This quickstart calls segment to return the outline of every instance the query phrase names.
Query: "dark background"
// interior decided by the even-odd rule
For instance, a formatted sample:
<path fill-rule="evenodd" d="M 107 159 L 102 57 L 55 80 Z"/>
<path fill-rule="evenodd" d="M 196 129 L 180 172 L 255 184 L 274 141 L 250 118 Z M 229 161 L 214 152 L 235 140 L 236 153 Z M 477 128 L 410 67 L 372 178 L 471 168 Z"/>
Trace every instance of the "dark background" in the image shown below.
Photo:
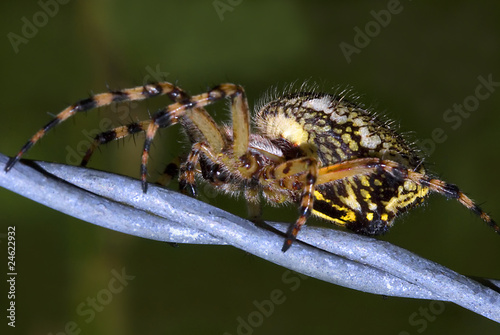
<path fill-rule="evenodd" d="M 435 128 L 441 128 L 447 139 L 435 147 L 426 160 L 429 168 L 442 178 L 458 185 L 495 217 L 500 218 L 499 161 L 500 91 L 495 91 L 475 108 L 456 130 L 442 118 L 446 110 L 474 95 L 479 75 L 500 83 L 499 3 L 456 1 L 441 2 L 403 1 L 383 28 L 369 12 L 386 10 L 390 1 L 238 1 L 220 0 L 214 4 L 227 4 L 232 9 L 218 14 L 212 1 L 74 1 L 61 5 L 44 23 L 41 5 L 35 1 L 3 1 L 0 5 L 1 49 L 0 152 L 13 156 L 31 135 L 60 110 L 91 93 L 139 85 L 148 80 L 165 78 L 195 95 L 220 82 L 234 82 L 245 86 L 251 106 L 272 86 L 311 79 L 327 90 L 352 85 L 366 103 L 392 118 L 414 139 L 429 139 Z M 17 334 L 44 334 L 62 332 L 67 323 L 74 320 L 83 334 L 238 334 L 239 317 L 245 320 L 257 310 L 253 302 L 269 299 L 273 290 L 281 290 L 286 299 L 252 331 L 256 334 L 329 334 L 349 332 L 357 334 L 442 334 L 499 333 L 500 325 L 460 307 L 427 301 L 380 297 L 332 285 L 314 279 L 300 280 L 298 288 L 282 278 L 287 270 L 230 247 L 183 245 L 176 249 L 165 244 L 113 232 L 63 215 L 5 190 L 0 190 L 0 220 L 2 272 L 7 273 L 5 234 L 9 225 L 17 226 Z M 384 239 L 464 274 L 500 278 L 500 240 L 486 225 L 456 202 L 433 195 L 426 205 L 399 219 Z M 28 153 L 29 158 L 76 164 L 72 153 L 87 144 L 85 133 L 99 131 L 109 121 L 116 125 L 146 117 L 169 99 L 157 98 L 147 102 L 102 109 L 76 117 L 57 128 Z M 138 177 L 142 136 L 110 144 L 97 153 L 89 166 Z M 115 271 L 123 269 L 135 277 L 87 324 L 88 315 L 77 314 L 77 306 L 106 289 Z M 177 127 L 163 131 L 153 150 L 152 175 L 182 150 Z M 347 61 L 338 45 L 343 42 L 354 45 L 355 26 L 364 31 L 367 23 L 372 32 L 369 43 Z M 34 15 L 41 27 L 15 50 L 8 36 L 23 36 L 24 17 L 33 23 Z M 244 216 L 244 202 L 206 195 L 212 203 Z M 296 216 L 295 207 L 265 210 L 266 218 L 293 222 Z M 218 120 L 227 120 L 227 108 L 221 103 L 210 109 Z M 5 293 L 1 293 L 3 307 L 7 301 Z M 2 311 L 2 328 L 7 323 Z"/>

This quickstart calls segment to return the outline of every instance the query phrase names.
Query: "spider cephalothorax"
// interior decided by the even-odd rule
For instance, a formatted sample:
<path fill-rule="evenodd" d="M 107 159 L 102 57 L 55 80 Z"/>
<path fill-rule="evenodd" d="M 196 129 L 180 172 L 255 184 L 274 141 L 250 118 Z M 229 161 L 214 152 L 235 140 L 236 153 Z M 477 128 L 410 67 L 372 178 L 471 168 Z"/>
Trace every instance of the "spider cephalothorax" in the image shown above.
<path fill-rule="evenodd" d="M 82 161 L 85 166 L 95 149 L 101 144 L 139 132 L 145 132 L 146 136 L 141 165 L 142 190 L 147 191 L 146 179 L 150 145 L 159 128 L 181 123 L 193 146 L 181 166 L 179 176 L 180 188 L 196 196 L 196 177 L 202 178 L 219 190 L 227 193 L 243 195 L 247 199 L 250 216 L 257 220 L 260 216 L 260 199 L 272 204 L 295 203 L 299 205 L 299 218 L 290 227 L 282 251 L 287 250 L 311 214 L 366 235 L 377 235 L 388 231 L 397 215 L 422 202 L 431 191 L 456 199 L 479 216 L 500 234 L 500 227 L 469 198 L 455 186 L 428 175 L 417 152 L 394 130 L 362 107 L 347 101 L 343 96 L 306 92 L 292 93 L 277 97 L 266 103 L 257 111 L 251 128 L 249 108 L 243 88 L 233 84 L 221 84 L 206 92 L 192 97 L 173 84 L 164 82 L 128 89 L 99 94 L 69 106 L 35 134 L 5 168 L 6 172 L 20 159 L 22 155 L 50 129 L 75 114 L 115 102 L 141 100 L 160 95 L 168 95 L 173 103 L 160 110 L 149 120 L 132 123 L 98 134 Z M 232 125 L 219 127 L 203 107 L 225 98 L 231 99 Z M 170 165 L 165 172 L 172 174 L 177 170 Z"/>

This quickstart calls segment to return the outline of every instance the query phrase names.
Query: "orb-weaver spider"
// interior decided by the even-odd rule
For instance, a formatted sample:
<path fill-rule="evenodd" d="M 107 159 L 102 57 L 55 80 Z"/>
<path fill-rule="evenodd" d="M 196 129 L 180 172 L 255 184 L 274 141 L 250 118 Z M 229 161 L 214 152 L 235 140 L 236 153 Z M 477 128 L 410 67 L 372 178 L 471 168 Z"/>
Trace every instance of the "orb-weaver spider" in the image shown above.
<path fill-rule="evenodd" d="M 141 174 L 143 191 L 147 191 L 147 168 L 150 146 L 159 128 L 181 123 L 192 144 L 191 150 L 181 167 L 179 176 L 180 188 L 196 196 L 195 177 L 203 179 L 225 193 L 243 194 L 248 203 L 250 218 L 260 218 L 260 198 L 273 205 L 291 202 L 300 204 L 299 217 L 289 228 L 282 250 L 286 251 L 296 238 L 299 231 L 311 214 L 348 228 L 360 234 L 377 235 L 388 231 L 397 215 L 422 202 L 431 191 L 457 200 L 478 215 L 499 234 L 500 227 L 469 198 L 455 186 L 428 175 L 417 152 L 397 133 L 362 107 L 347 101 L 343 96 L 309 92 L 289 93 L 264 104 L 254 117 L 254 132 L 251 131 L 250 112 L 243 87 L 232 84 L 221 84 L 204 93 L 191 97 L 178 87 L 168 82 L 161 83 L 98 94 L 69 106 L 35 134 L 7 164 L 5 170 L 11 169 L 24 153 L 53 127 L 77 113 L 86 111 L 115 102 L 141 100 L 165 94 L 174 102 L 156 113 L 151 119 L 119 127 L 99 134 L 83 159 L 82 165 L 86 165 L 95 148 L 102 144 L 139 132 L 145 132 L 146 138 L 142 155 Z M 227 97 L 231 100 L 232 126 L 219 126 L 203 107 Z"/>

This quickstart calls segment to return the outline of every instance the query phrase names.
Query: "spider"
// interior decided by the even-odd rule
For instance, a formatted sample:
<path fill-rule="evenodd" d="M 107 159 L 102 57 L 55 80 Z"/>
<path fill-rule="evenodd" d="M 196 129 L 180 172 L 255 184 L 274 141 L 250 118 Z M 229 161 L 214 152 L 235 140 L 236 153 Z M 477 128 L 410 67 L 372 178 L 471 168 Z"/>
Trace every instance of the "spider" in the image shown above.
<path fill-rule="evenodd" d="M 204 180 L 220 191 L 234 195 L 242 195 L 246 198 L 250 219 L 259 220 L 261 213 L 261 199 L 271 204 L 297 203 L 300 207 L 297 221 L 289 226 L 282 249 L 283 253 L 290 247 L 308 218 L 313 215 L 365 235 L 381 235 L 391 227 L 396 216 L 421 203 L 432 191 L 456 200 L 475 213 L 499 234 L 500 228 L 480 207 L 454 185 L 428 175 L 419 155 L 403 137 L 369 111 L 339 95 L 311 92 L 287 93 L 261 105 L 252 122 L 244 89 L 238 85 L 228 83 L 219 85 L 202 94 L 191 96 L 168 81 L 137 87 L 98 94 L 67 107 L 36 133 L 6 165 L 5 171 L 9 171 L 33 145 L 51 129 L 75 114 L 113 103 L 147 99 L 165 94 L 174 102 L 155 113 L 151 119 L 132 123 L 98 134 L 82 160 L 82 165 L 86 165 L 95 149 L 100 145 L 139 132 L 145 132 L 145 140 L 140 169 L 143 191 L 147 192 L 147 166 L 151 144 L 159 129 L 180 123 L 192 144 L 191 149 L 179 171 L 179 186 L 184 192 L 196 197 L 196 178 Z M 232 124 L 221 126 L 216 123 L 203 107 L 226 98 L 230 100 Z M 174 169 L 170 164 L 166 174 L 173 174 Z"/>

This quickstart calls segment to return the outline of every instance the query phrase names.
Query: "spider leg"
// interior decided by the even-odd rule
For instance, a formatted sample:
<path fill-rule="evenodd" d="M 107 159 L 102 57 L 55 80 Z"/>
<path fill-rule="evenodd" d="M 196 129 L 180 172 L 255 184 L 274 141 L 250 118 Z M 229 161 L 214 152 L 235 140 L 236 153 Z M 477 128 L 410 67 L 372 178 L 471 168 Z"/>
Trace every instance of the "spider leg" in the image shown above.
<path fill-rule="evenodd" d="M 377 172 L 377 170 L 381 169 L 403 180 L 408 180 L 432 191 L 443 195 L 447 197 L 456 199 L 463 205 L 475 213 L 484 221 L 498 233 L 500 233 L 500 227 L 492 220 L 490 216 L 454 185 L 445 182 L 408 169 L 404 166 L 396 162 L 388 160 L 383 160 L 379 158 L 363 158 L 347 161 L 317 169 L 317 170 L 310 168 L 316 164 L 309 162 L 310 158 L 301 158 L 285 162 L 273 168 L 273 172 L 267 170 L 264 175 L 272 175 L 278 180 L 289 183 L 296 181 L 304 185 L 302 194 L 298 221 L 291 225 L 287 233 L 287 237 L 283 246 L 282 251 L 286 251 L 291 245 L 296 238 L 298 233 L 313 210 L 314 202 L 314 195 L 315 187 L 319 185 L 336 181 L 351 177 L 366 175 Z"/>
<path fill-rule="evenodd" d="M 184 164 L 181 165 L 179 180 L 179 187 L 182 192 L 186 194 L 188 189 L 193 197 L 197 197 L 196 187 L 196 183 L 195 176 L 196 168 L 199 164 L 199 160 L 202 153 L 207 156 L 209 160 L 214 161 L 216 158 L 213 153 L 210 147 L 206 143 L 202 142 L 196 142 L 192 147 L 191 151 L 188 156 Z"/>
<path fill-rule="evenodd" d="M 302 192 L 300 200 L 299 216 L 295 223 L 290 226 L 286 234 L 286 238 L 282 250 L 284 252 L 288 250 L 297 236 L 301 228 L 306 222 L 312 211 L 314 203 L 314 192 L 319 170 L 318 167 L 318 162 L 315 158 L 307 157 L 302 157 L 279 164 L 276 166 L 271 166 L 264 170 L 262 175 L 264 179 L 270 180 L 274 179 L 280 181 L 293 176 L 302 175 Z"/>
<path fill-rule="evenodd" d="M 240 88 L 231 96 L 232 100 L 231 105 L 232 118 L 233 138 L 233 155 L 236 157 L 241 157 L 247 153 L 249 145 L 250 123 L 249 109 L 247 100 L 244 92 L 242 88 Z"/>
<path fill-rule="evenodd" d="M 489 226 L 494 229 L 496 233 L 500 234 L 500 226 L 470 198 L 461 191 L 456 185 L 448 183 L 439 179 L 433 178 L 415 171 L 406 169 L 405 167 L 393 161 L 381 160 L 379 164 L 380 167 L 387 171 L 401 174 L 405 180 L 410 180 L 424 187 L 428 187 L 430 191 L 438 193 L 448 198 L 452 198 L 458 200 L 463 205 L 481 218 Z M 367 164 L 374 166 L 373 162 L 372 164 Z"/>
<path fill-rule="evenodd" d="M 317 170 L 316 166 L 311 167 L 306 175 L 306 181 L 301 198 L 301 203 L 299 209 L 299 217 L 295 223 L 289 227 L 284 244 L 281 250 L 284 252 L 288 250 L 297 236 L 300 230 L 307 220 L 311 214 L 314 204 L 314 196 L 315 184 L 317 177 Z"/>
<path fill-rule="evenodd" d="M 415 182 L 428 187 L 431 190 L 444 196 L 458 200 L 463 205 L 481 218 L 489 226 L 494 229 L 496 233 L 500 234 L 500 226 L 469 197 L 462 192 L 457 186 L 438 179 L 432 178 L 410 170 L 409 169 L 407 178 Z"/>
<path fill-rule="evenodd" d="M 149 157 L 149 152 L 151 144 L 157 132 L 160 127 L 165 127 L 178 122 L 182 118 L 193 125 L 198 130 L 194 131 L 188 128 L 189 135 L 198 142 L 206 141 L 212 153 L 219 153 L 225 146 L 225 140 L 221 132 L 215 122 L 202 107 L 223 99 L 229 96 L 232 100 L 232 108 L 235 125 L 232 127 L 239 133 L 234 135 L 233 147 L 236 155 L 247 152 L 248 144 L 249 123 L 248 108 L 243 88 L 240 86 L 232 84 L 222 84 L 217 86 L 205 93 L 191 97 L 185 95 L 178 102 L 174 103 L 159 111 L 154 115 L 146 131 L 146 137 L 141 162 L 141 175 L 143 192 L 147 192 L 147 164 Z M 244 127 L 246 121 L 248 127 Z"/>
<path fill-rule="evenodd" d="M 300 185 L 303 185 L 299 211 L 299 217 L 294 224 L 289 227 L 286 235 L 286 239 L 282 248 L 283 252 L 287 251 L 293 243 L 302 227 L 310 216 L 314 206 L 314 192 L 317 185 L 353 176 L 371 173 L 375 171 L 374 164 L 378 163 L 381 159 L 375 158 L 358 159 L 344 162 L 319 169 L 317 160 L 309 157 L 302 157 L 282 163 L 277 166 L 268 168 L 264 173 L 264 178 L 272 177 L 285 182 L 294 182 L 289 178 L 295 176 Z M 292 189 L 293 185 L 289 185 L 288 188 Z"/>
<path fill-rule="evenodd" d="M 342 179 L 355 176 L 366 175 L 375 172 L 378 166 L 382 167 L 385 165 L 381 165 L 381 159 L 377 158 L 361 158 L 342 162 L 329 166 L 324 167 L 319 169 L 317 184 L 318 185 L 331 182 Z M 388 169 L 392 171 L 392 168 Z"/>
<path fill-rule="evenodd" d="M 139 132 L 145 131 L 148 126 L 151 122 L 150 120 L 145 120 L 147 121 L 134 122 L 124 126 L 120 126 L 110 130 L 101 133 L 95 136 L 95 137 L 89 148 L 86 152 L 80 164 L 82 166 L 86 166 L 95 150 L 101 145 L 109 142 L 115 140 L 123 138 L 130 135 L 135 134 Z"/>
<path fill-rule="evenodd" d="M 404 180 L 408 180 L 427 188 L 431 191 L 438 193 L 446 197 L 455 199 L 477 215 L 500 235 L 500 228 L 490 216 L 485 212 L 471 199 L 460 190 L 457 186 L 435 178 L 430 177 L 421 173 L 411 170 L 396 162 L 388 160 L 382 160 L 378 158 L 362 158 L 343 162 L 333 165 L 321 168 L 318 174 L 318 179 L 316 185 L 319 185 L 350 177 L 370 174 L 381 168 L 385 171 L 398 176 Z"/>
<path fill-rule="evenodd" d="M 78 112 L 85 112 L 100 107 L 108 105 L 114 102 L 135 101 L 142 100 L 162 95 L 168 95 L 174 101 L 179 101 L 186 95 L 181 89 L 170 83 L 164 82 L 155 84 L 149 84 L 132 88 L 98 94 L 88 98 L 81 100 L 66 108 L 58 114 L 48 123 L 31 137 L 28 141 L 15 156 L 10 159 L 4 169 L 7 173 L 34 144 L 40 140 L 48 131 L 69 118 Z"/>
<path fill-rule="evenodd" d="M 262 207 L 260 203 L 259 190 L 254 188 L 246 188 L 245 191 L 245 198 L 247 201 L 247 211 L 249 220 L 255 223 L 262 223 Z"/>
<path fill-rule="evenodd" d="M 207 146 L 211 148 L 212 152 L 217 153 L 221 152 L 225 145 L 225 140 L 217 124 L 204 108 L 197 107 L 195 108 L 186 110 L 185 116 L 185 120 L 196 129 L 197 133 L 195 134 L 191 134 L 193 142 L 205 142 Z"/>

